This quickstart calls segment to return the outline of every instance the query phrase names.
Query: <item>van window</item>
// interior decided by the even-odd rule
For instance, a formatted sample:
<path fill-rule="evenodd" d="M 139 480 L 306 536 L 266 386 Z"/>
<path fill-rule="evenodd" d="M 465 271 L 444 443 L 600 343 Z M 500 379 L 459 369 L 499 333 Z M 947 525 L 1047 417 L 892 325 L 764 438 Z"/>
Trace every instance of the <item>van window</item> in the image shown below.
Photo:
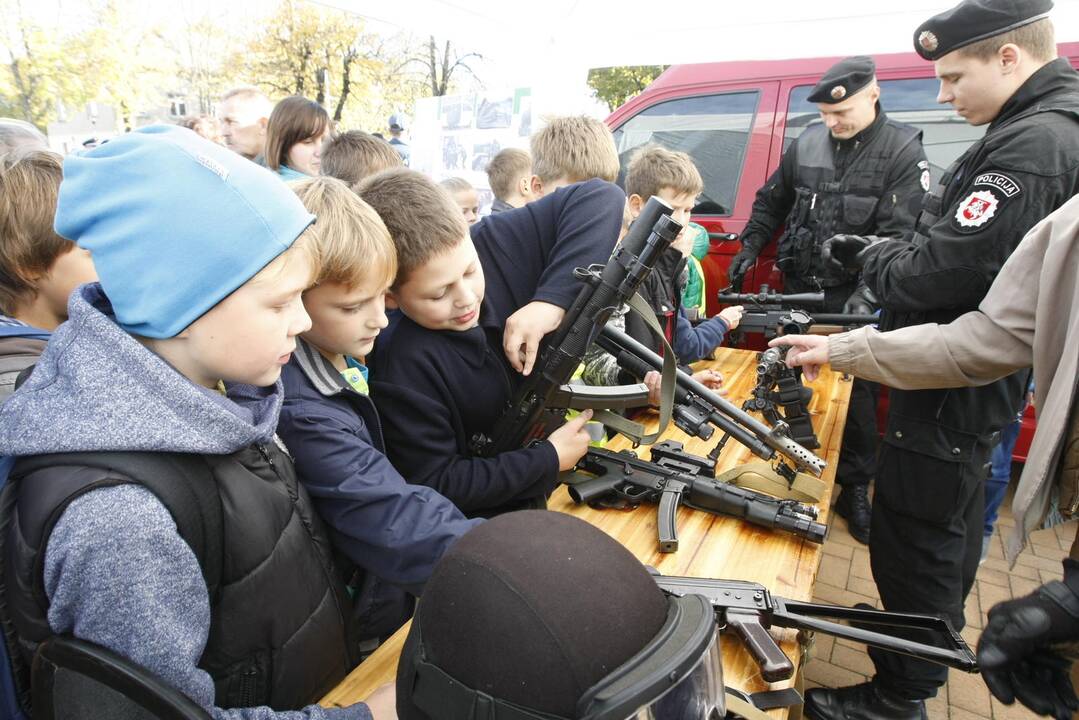
<path fill-rule="evenodd" d="M 934 78 L 881 81 L 881 105 L 891 118 L 919 128 L 923 133 L 922 141 L 928 159 L 933 180 L 939 180 L 945 170 L 975 141 L 982 137 L 986 128 L 969 126 L 949 105 L 938 104 L 936 100 L 939 84 Z M 817 106 L 807 101 L 812 85 L 794 87 L 790 94 L 783 150 L 811 124 L 820 122 Z"/>
<path fill-rule="evenodd" d="M 749 138 L 760 95 L 757 91 L 731 93 L 682 98 L 653 105 L 634 116 L 613 132 L 622 168 L 618 183 L 624 187 L 624 173 L 634 149 L 649 142 L 654 142 L 667 148 L 686 152 L 692 157 L 705 182 L 693 214 L 730 215 L 734 205 Z"/>

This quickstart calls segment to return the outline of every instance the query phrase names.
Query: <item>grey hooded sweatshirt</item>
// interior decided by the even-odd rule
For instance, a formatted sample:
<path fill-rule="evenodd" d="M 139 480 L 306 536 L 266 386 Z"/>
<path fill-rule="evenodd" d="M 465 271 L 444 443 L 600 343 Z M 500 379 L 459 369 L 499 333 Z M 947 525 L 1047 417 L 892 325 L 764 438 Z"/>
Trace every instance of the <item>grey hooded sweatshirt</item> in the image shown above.
<path fill-rule="evenodd" d="M 194 700 L 219 720 L 371 720 L 365 704 L 335 710 L 311 705 L 300 711 L 275 711 L 267 707 L 232 709 L 214 708 L 214 685 L 211 676 L 197 667 L 210 630 L 210 598 L 195 555 L 180 535 L 167 509 L 151 492 L 135 484 L 91 490 L 68 505 L 47 542 L 43 578 L 49 600 L 48 621 L 53 631 L 97 643 L 149 669 Z M 69 320 L 56 330 L 27 383 L 0 406 L 0 454 L 12 455 L 99 451 L 149 451 L 228 455 L 252 444 L 272 442 L 282 401 L 280 383 L 256 401 L 242 406 L 217 393 L 195 385 L 117 326 L 99 284 L 82 286 L 69 301 Z"/>

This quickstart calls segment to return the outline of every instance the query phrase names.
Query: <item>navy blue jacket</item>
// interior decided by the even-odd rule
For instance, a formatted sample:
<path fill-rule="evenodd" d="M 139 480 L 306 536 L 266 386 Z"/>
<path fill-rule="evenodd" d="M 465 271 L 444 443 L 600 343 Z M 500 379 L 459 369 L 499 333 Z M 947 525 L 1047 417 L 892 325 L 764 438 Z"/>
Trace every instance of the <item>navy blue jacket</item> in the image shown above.
<path fill-rule="evenodd" d="M 610 183 L 594 180 L 564 188 L 524 207 L 490 216 L 470 229 L 485 275 L 486 288 L 478 327 L 464 332 L 427 330 L 401 316 L 391 334 L 378 339 L 372 370 L 372 394 L 383 411 L 387 454 L 409 482 L 429 485 L 448 497 L 468 514 L 491 514 L 517 502 L 542 497 L 557 484 L 558 460 L 553 446 L 547 442 L 490 458 L 472 458 L 468 445 L 475 432 L 489 433 L 506 407 L 521 376 L 509 367 L 502 349 L 502 333 L 507 317 L 536 299 L 568 308 L 582 287 L 572 274 L 575 267 L 606 263 L 618 238 L 625 199 L 621 190 Z"/>
<path fill-rule="evenodd" d="M 448 500 L 429 488 L 407 484 L 385 456 L 378 414 L 371 399 L 353 390 L 332 365 L 316 349 L 301 339 L 292 358 L 281 374 L 285 396 L 277 431 L 293 457 L 299 478 L 312 497 L 317 511 L 329 526 L 334 545 L 365 571 L 417 594 L 431 574 L 434 565 L 457 538 L 479 523 L 465 518 Z"/>

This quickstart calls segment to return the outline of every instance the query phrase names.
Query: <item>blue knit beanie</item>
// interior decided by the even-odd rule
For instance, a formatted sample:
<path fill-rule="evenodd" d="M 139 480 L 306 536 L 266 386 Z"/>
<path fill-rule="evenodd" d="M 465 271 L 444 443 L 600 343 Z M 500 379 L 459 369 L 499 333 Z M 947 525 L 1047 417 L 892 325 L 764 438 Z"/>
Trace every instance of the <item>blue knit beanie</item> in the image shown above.
<path fill-rule="evenodd" d="M 55 221 L 56 232 L 90 251 L 100 282 L 113 307 L 118 324 L 130 333 L 152 338 L 172 338 L 246 282 L 286 249 L 315 220 L 290 189 L 269 171 L 187 129 L 171 126 L 151 126 L 119 137 L 87 153 L 65 159 Z"/>

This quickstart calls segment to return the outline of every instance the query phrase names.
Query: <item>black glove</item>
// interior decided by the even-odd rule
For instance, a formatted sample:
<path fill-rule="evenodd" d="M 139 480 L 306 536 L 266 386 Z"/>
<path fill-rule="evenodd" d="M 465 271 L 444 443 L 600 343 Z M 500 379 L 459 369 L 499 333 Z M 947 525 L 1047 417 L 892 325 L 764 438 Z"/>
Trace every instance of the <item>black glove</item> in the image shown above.
<path fill-rule="evenodd" d="M 863 261 L 860 253 L 877 239 L 876 238 L 842 234 L 833 236 L 822 243 L 821 253 L 823 262 L 838 268 L 856 270 L 861 268 Z"/>
<path fill-rule="evenodd" d="M 873 315 L 879 308 L 879 303 L 878 299 L 872 291 L 862 283 L 860 283 L 844 304 L 842 311 L 843 314 L 852 315 Z"/>
<path fill-rule="evenodd" d="M 732 284 L 740 283 L 741 280 L 755 263 L 758 253 L 751 248 L 743 247 L 732 259 L 728 271 L 728 276 Z"/>
<path fill-rule="evenodd" d="M 1068 720 L 1079 707 L 1079 701 L 1070 680 L 1070 662 L 1053 650 L 1052 645 L 1079 639 L 1079 600 L 1064 582 L 1054 581 L 1043 586 L 1028 596 L 996 604 L 988 613 L 989 621 L 978 642 L 978 661 L 983 678 L 992 694 L 1005 704 L 1012 704 L 1016 699 L 1036 713 L 1050 715 L 1058 720 Z"/>

